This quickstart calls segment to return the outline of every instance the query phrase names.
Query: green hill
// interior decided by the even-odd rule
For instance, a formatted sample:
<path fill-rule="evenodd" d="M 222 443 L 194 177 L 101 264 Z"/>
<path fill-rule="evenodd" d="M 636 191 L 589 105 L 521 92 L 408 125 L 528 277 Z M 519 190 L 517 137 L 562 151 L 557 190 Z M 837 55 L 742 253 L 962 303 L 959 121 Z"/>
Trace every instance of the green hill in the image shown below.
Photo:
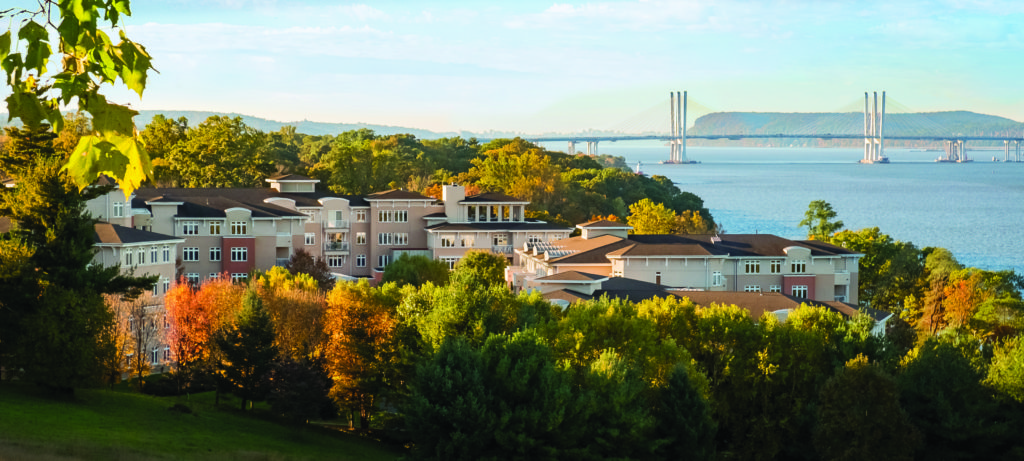
<path fill-rule="evenodd" d="M 15 383 L 0 384 L 0 460 L 151 460 L 396 460 L 402 453 L 393 447 L 353 435 L 307 425 L 297 426 L 284 425 L 231 410 L 236 404 L 222 402 L 220 408 L 209 405 L 209 395 L 192 396 L 190 403 L 183 397 L 162 398 L 103 390 L 78 390 L 73 401 L 54 400 L 41 395 L 35 388 Z M 168 410 L 174 403 L 188 403 L 194 414 Z"/>

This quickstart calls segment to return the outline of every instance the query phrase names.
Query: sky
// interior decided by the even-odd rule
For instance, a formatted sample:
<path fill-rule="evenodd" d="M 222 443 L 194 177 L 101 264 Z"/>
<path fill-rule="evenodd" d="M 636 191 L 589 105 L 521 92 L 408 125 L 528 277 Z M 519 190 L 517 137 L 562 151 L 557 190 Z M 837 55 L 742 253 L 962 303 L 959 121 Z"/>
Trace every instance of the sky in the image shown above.
<path fill-rule="evenodd" d="M 240 113 L 281 121 L 359 122 L 449 131 L 571 132 L 592 129 L 620 129 L 641 119 L 668 129 L 668 91 L 686 91 L 691 101 L 715 111 L 821 112 L 857 110 L 865 91 L 887 91 L 891 106 L 913 111 L 969 110 L 1024 121 L 1024 53 L 1024 1 L 764 1 L 720 0 L 555 2 L 549 1 L 376 1 L 364 3 L 257 0 L 135 0 L 125 25 L 128 36 L 147 47 L 158 73 L 151 74 L 143 98 L 120 88 L 106 91 L 114 101 L 149 110 L 199 110 Z"/>

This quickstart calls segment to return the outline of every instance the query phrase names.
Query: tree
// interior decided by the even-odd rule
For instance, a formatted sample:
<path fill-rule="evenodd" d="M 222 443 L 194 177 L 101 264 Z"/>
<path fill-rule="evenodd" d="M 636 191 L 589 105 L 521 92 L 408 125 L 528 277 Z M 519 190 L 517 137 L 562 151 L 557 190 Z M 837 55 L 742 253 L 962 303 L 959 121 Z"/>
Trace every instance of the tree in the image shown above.
<path fill-rule="evenodd" d="M 224 277 L 209 281 L 200 288 L 193 287 L 182 277 L 165 295 L 165 308 L 170 326 L 168 333 L 168 343 L 172 349 L 176 367 L 175 377 L 178 382 L 179 390 L 189 388 L 207 369 L 213 347 L 212 338 L 221 327 L 240 307 L 243 288 Z"/>
<path fill-rule="evenodd" d="M 303 249 L 297 249 L 288 260 L 285 267 L 291 274 L 306 274 L 316 281 L 320 289 L 325 292 L 329 292 L 335 285 L 336 281 L 330 270 L 329 266 L 323 258 L 315 258 L 308 252 Z"/>
<path fill-rule="evenodd" d="M 808 238 L 821 241 L 828 243 L 836 232 L 840 231 L 844 226 L 843 222 L 835 219 L 837 214 L 832 208 L 831 204 L 822 200 L 815 200 L 810 203 L 804 219 L 799 224 L 799 226 L 808 228 Z"/>
<path fill-rule="evenodd" d="M 678 214 L 676 227 L 674 230 L 676 234 L 684 235 L 691 234 L 706 234 L 718 231 L 713 222 L 709 222 L 698 212 L 689 210 L 685 210 Z"/>
<path fill-rule="evenodd" d="M 154 180 L 159 183 L 175 184 L 179 179 L 171 170 L 167 158 L 175 147 L 187 139 L 188 127 L 188 120 L 184 117 L 180 117 L 176 120 L 167 118 L 161 114 L 156 114 L 150 122 L 139 135 L 145 144 L 154 169 Z"/>
<path fill-rule="evenodd" d="M 459 260 L 455 268 L 456 276 L 460 277 L 466 276 L 475 281 L 477 284 L 485 286 L 505 284 L 505 269 L 508 264 L 508 260 L 504 255 L 491 253 L 483 251 L 470 251 L 463 258 Z"/>
<path fill-rule="evenodd" d="M 123 325 L 127 334 L 126 342 L 123 346 L 129 372 L 135 374 L 139 391 L 142 392 L 144 384 L 143 377 L 151 372 L 151 352 L 162 342 L 164 330 L 165 316 L 151 297 L 122 297 L 118 298 L 108 297 L 108 302 L 116 316 L 117 325 Z"/>
<path fill-rule="evenodd" d="M 1024 403 L 1024 334 L 1007 340 L 997 346 L 994 350 L 994 354 L 986 380 L 986 384 L 1019 403 Z"/>
<path fill-rule="evenodd" d="M 275 266 L 260 276 L 256 284 L 260 297 L 271 316 L 275 329 L 275 343 L 282 356 L 289 357 L 298 363 L 313 363 L 322 359 L 324 346 L 327 340 L 323 328 L 327 305 L 325 296 L 311 276 L 302 273 L 292 274 L 281 267 Z"/>
<path fill-rule="evenodd" d="M 658 422 L 656 426 L 654 438 L 658 441 L 657 454 L 666 459 L 709 460 L 715 459 L 715 437 L 718 425 L 713 420 L 709 403 L 694 385 L 689 376 L 690 372 L 687 366 L 678 364 L 669 377 L 667 386 L 657 391 L 659 395 L 655 402 L 655 416 Z"/>
<path fill-rule="evenodd" d="M 387 266 L 382 278 L 383 283 L 395 283 L 399 286 L 410 285 L 418 287 L 428 282 L 438 285 L 446 284 L 449 276 L 449 270 L 446 262 L 421 255 L 410 255 L 404 252 L 400 257 Z"/>
<path fill-rule="evenodd" d="M 0 59 L 7 74 L 6 82 L 13 92 L 6 100 L 9 119 L 19 118 L 28 130 L 36 130 L 46 119 L 58 134 L 65 129 L 61 106 L 76 101 L 79 110 L 91 114 L 94 128 L 90 134 L 82 136 L 67 166 L 68 175 L 81 190 L 92 183 L 103 173 L 115 178 L 128 195 L 152 174 L 148 158 L 140 140 L 135 136 L 132 119 L 137 112 L 123 105 L 111 104 L 99 91 L 103 83 L 115 84 L 118 79 L 129 89 L 142 96 L 152 59 L 143 46 L 132 41 L 126 36 L 121 18 L 131 14 L 128 0 L 106 0 L 91 2 L 71 2 L 45 0 L 38 2 L 38 10 L 11 8 L 0 11 L 0 18 L 9 18 L 12 27 L 18 17 L 17 39 L 12 40 L 12 28 L 0 36 Z M 53 50 L 50 40 L 54 35 L 58 39 L 61 67 L 60 72 L 48 74 L 48 66 Z M 120 43 L 114 44 L 103 29 L 120 30 Z"/>
<path fill-rule="evenodd" d="M 859 304 L 863 307 L 898 313 L 902 310 L 904 300 L 911 294 L 921 297 L 921 276 L 924 271 L 925 255 L 910 242 L 895 241 L 876 227 L 862 229 L 858 231 L 843 230 L 831 237 L 831 243 L 866 255 L 859 260 Z"/>
<path fill-rule="evenodd" d="M 912 460 L 914 451 L 920 443 L 920 436 L 899 403 L 899 389 L 895 379 L 875 364 L 870 364 L 865 356 L 859 356 L 849 362 L 824 384 L 819 395 L 818 423 L 814 435 L 814 443 L 823 460 Z"/>
<path fill-rule="evenodd" d="M 648 234 L 672 234 L 675 232 L 678 218 L 673 211 L 665 208 L 663 204 L 653 202 L 649 199 L 645 198 L 630 206 L 629 209 L 630 214 L 627 218 L 627 223 L 633 227 L 632 233 L 641 235 Z"/>
<path fill-rule="evenodd" d="M 291 421 L 302 422 L 318 418 L 331 418 L 337 415 L 337 408 L 329 396 L 332 382 L 318 362 L 298 361 L 286 356 L 278 360 L 270 371 L 267 400 L 273 412 Z"/>
<path fill-rule="evenodd" d="M 229 383 L 233 392 L 241 398 L 241 410 L 245 409 L 247 403 L 263 398 L 267 393 L 266 379 L 278 355 L 278 351 L 274 343 L 274 328 L 272 320 L 255 291 L 247 289 L 242 300 L 242 307 L 233 322 L 227 323 L 214 335 L 214 340 L 223 358 L 217 366 L 222 379 Z"/>
<path fill-rule="evenodd" d="M 275 172 L 275 165 L 265 149 L 265 138 L 262 133 L 244 124 L 241 117 L 232 118 L 214 115 L 187 132 L 187 138 L 175 145 L 165 157 L 169 174 L 176 179 L 180 187 L 258 187 L 264 184 L 264 180 Z"/>

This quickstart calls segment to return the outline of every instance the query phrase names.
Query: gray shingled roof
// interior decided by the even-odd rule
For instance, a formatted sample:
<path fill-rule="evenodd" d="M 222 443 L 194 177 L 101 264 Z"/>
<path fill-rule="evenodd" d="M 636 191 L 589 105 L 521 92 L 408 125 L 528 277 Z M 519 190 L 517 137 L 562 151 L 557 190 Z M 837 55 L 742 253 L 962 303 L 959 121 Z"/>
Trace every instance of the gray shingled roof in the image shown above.
<path fill-rule="evenodd" d="M 535 279 L 537 281 L 546 281 L 550 282 L 563 281 L 568 281 L 572 282 L 579 281 L 595 281 L 609 278 L 606 276 L 578 271 L 568 271 Z"/>
<path fill-rule="evenodd" d="M 458 203 L 507 203 L 511 202 L 520 203 L 529 203 L 528 201 L 515 197 L 501 193 L 495 192 L 488 192 L 474 195 L 467 197 Z"/>
<path fill-rule="evenodd" d="M 432 201 L 437 199 L 423 195 L 415 192 L 393 189 L 394 190 L 383 191 L 370 194 L 365 197 L 366 200 L 428 200 Z"/>
<path fill-rule="evenodd" d="M 615 228 L 619 229 L 632 228 L 632 227 L 625 223 L 618 222 L 607 220 L 599 220 L 595 221 L 591 221 L 583 224 L 577 225 L 577 227 L 582 228 L 590 229 L 595 228 Z"/>
<path fill-rule="evenodd" d="M 182 239 L 172 236 L 103 222 L 94 225 L 94 239 L 96 243 L 111 244 L 126 244 L 150 242 L 173 241 L 181 241 Z"/>

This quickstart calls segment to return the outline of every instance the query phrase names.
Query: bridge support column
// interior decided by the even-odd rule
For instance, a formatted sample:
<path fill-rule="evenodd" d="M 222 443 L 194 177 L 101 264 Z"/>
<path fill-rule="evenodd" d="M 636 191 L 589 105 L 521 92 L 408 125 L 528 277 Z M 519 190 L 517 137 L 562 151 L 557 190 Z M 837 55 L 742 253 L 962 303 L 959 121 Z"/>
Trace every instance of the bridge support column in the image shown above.
<path fill-rule="evenodd" d="M 598 155 L 598 141 L 587 141 L 587 154 L 591 156 L 595 156 Z"/>
<path fill-rule="evenodd" d="M 576 152 L 575 148 L 576 142 L 574 141 L 568 141 L 568 143 L 567 154 L 571 156 L 576 154 Z"/>
<path fill-rule="evenodd" d="M 1004 157 L 1003 161 L 1005 162 L 1009 162 L 1010 160 L 1010 151 L 1009 147 L 1010 141 L 1008 140 L 1004 140 Z"/>
<path fill-rule="evenodd" d="M 874 98 L 873 103 L 869 103 L 870 101 L 868 92 L 865 92 L 864 120 L 864 140 L 865 144 L 864 157 L 860 163 L 888 163 L 887 159 L 884 155 L 884 131 L 885 93 L 883 90 L 881 104 L 879 106 L 878 92 L 873 93 Z"/>

